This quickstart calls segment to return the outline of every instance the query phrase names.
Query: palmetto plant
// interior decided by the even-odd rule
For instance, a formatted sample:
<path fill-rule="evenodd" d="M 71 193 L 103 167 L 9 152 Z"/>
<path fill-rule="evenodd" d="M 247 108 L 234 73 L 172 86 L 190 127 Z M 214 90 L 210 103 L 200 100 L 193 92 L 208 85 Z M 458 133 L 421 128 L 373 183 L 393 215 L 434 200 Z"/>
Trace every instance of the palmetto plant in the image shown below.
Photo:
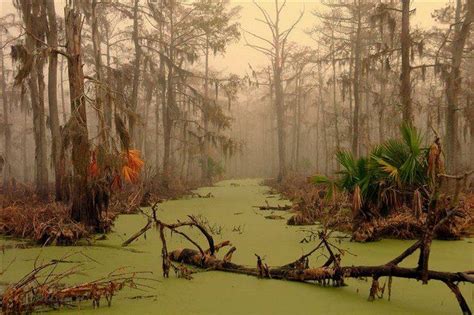
<path fill-rule="evenodd" d="M 426 200 L 428 196 L 428 149 L 422 147 L 422 138 L 419 132 L 414 127 L 407 125 L 401 125 L 401 139 L 391 139 L 375 147 L 368 157 L 361 157 L 357 159 L 348 151 L 338 151 L 335 157 L 342 168 L 337 179 L 330 179 L 324 176 L 314 176 L 313 181 L 318 184 L 326 184 L 328 188 L 328 197 L 332 196 L 336 189 L 352 193 L 354 217 L 361 213 L 364 217 L 369 217 L 388 214 L 392 209 L 397 208 L 404 204 L 416 208 L 419 212 L 424 203 L 419 200 Z"/>

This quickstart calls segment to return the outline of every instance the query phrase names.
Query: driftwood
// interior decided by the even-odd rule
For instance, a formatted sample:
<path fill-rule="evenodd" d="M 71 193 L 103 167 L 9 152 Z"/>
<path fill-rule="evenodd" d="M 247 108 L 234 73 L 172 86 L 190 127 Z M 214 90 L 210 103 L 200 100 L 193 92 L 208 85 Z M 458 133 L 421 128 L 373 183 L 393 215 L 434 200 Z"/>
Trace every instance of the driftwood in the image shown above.
<path fill-rule="evenodd" d="M 454 272 L 443 272 L 426 269 L 421 265 L 411 268 L 399 267 L 399 263 L 420 249 L 420 257 L 424 254 L 422 250 L 423 240 L 418 241 L 398 256 L 385 264 L 373 266 L 341 266 L 341 258 L 344 251 L 329 242 L 326 234 L 321 232 L 319 236 L 321 240 L 317 247 L 293 262 L 282 266 L 269 268 L 257 254 L 257 267 L 252 267 L 235 264 L 231 262 L 232 255 L 236 250 L 235 246 L 230 249 L 223 259 L 219 259 L 214 255 L 210 254 L 211 249 L 204 252 L 200 250 L 186 248 L 174 250 L 164 255 L 163 259 L 174 262 L 188 264 L 200 268 L 242 274 L 264 278 L 304 282 L 316 282 L 322 285 L 342 286 L 346 278 L 372 278 L 372 284 L 369 294 L 369 300 L 373 300 L 378 291 L 382 290 L 379 286 L 379 278 L 388 276 L 390 284 L 393 277 L 422 280 L 427 282 L 431 280 L 443 281 L 455 295 L 463 314 L 471 314 L 471 310 L 458 287 L 458 283 L 463 282 L 474 283 L 474 271 Z M 323 265 L 316 267 L 310 267 L 308 257 L 315 252 L 324 248 L 329 254 L 329 258 Z M 179 223 L 180 227 L 189 223 Z M 231 246 L 229 241 L 225 245 Z"/>
<path fill-rule="evenodd" d="M 457 298 L 463 314 L 472 314 L 470 308 L 458 287 L 460 282 L 474 283 L 474 271 L 452 272 L 443 272 L 428 269 L 428 264 L 431 240 L 434 231 L 446 221 L 452 213 L 437 222 L 426 220 L 425 232 L 422 238 L 392 260 L 380 265 L 370 266 L 343 266 L 341 262 L 342 256 L 347 252 L 330 243 L 329 238 L 330 233 L 324 231 L 317 233 L 320 241 L 316 247 L 293 262 L 277 267 L 268 267 L 259 255 L 255 254 L 257 258 L 256 267 L 251 267 L 232 263 L 232 257 L 236 250 L 228 240 L 216 245 L 211 235 L 201 223 L 193 216 L 188 216 L 189 221 L 179 221 L 173 224 L 164 223 L 156 217 L 156 209 L 153 209 L 152 215 L 148 215 L 149 220 L 155 224 L 159 231 L 162 244 L 162 254 L 163 276 L 168 278 L 171 267 L 183 277 L 190 279 L 190 271 L 182 265 L 186 264 L 207 270 L 214 270 L 242 274 L 264 278 L 304 282 L 316 282 L 322 285 L 342 286 L 346 278 L 372 278 L 372 283 L 369 293 L 369 301 L 385 289 L 379 287 L 379 281 L 380 277 L 389 277 L 389 291 L 393 277 L 421 280 L 426 283 L 431 280 L 444 282 Z M 188 240 L 195 248 L 186 248 L 169 251 L 167 245 L 165 234 L 166 229 L 182 236 Z M 208 248 L 204 249 L 194 240 L 178 229 L 184 227 L 196 227 L 207 240 Z M 315 267 L 309 265 L 309 257 L 319 250 L 326 250 L 328 254 L 328 259 L 323 265 Z M 420 251 L 418 265 L 412 268 L 399 267 L 400 263 L 418 250 Z M 220 249 L 227 246 L 231 247 L 221 260 L 215 256 Z M 434 217 L 434 207 L 430 213 L 430 218 Z M 180 263 L 180 266 L 176 267 L 173 263 Z"/>
<path fill-rule="evenodd" d="M 194 192 L 192 194 L 191 192 L 191 197 L 196 198 L 214 198 L 214 195 L 210 192 L 205 195 L 202 195 L 198 193 Z"/>
<path fill-rule="evenodd" d="M 262 206 L 254 206 L 252 207 L 257 208 L 260 210 L 274 210 L 285 211 L 293 209 L 291 205 L 285 205 L 281 206 L 281 205 L 274 206 L 270 206 L 267 200 L 265 200 L 266 205 Z"/>

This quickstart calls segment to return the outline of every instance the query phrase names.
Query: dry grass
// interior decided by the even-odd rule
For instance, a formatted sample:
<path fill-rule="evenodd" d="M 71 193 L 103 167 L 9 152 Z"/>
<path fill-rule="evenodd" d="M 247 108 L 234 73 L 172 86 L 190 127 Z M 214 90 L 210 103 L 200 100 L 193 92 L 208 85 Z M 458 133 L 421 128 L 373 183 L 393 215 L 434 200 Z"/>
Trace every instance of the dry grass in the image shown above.
<path fill-rule="evenodd" d="M 70 217 L 70 210 L 66 205 L 58 203 L 38 203 L 26 204 L 19 205 L 14 204 L 0 209 L 0 234 L 23 238 L 27 238 L 44 245 L 67 244 L 73 244 L 79 239 L 88 236 L 89 234 L 84 225 L 74 222 Z"/>
<path fill-rule="evenodd" d="M 29 188 L 23 187 L 10 192 L 8 194 L 4 192 L 3 196 L 2 204 L 0 208 L 0 234 L 13 237 L 27 239 L 42 245 L 72 245 L 76 244 L 78 240 L 88 237 L 93 232 L 86 228 L 83 224 L 76 222 L 71 219 L 70 205 L 65 203 L 39 200 Z M 103 214 L 101 226 L 102 231 L 110 231 L 115 215 L 114 211 L 109 210 L 108 212 Z"/>

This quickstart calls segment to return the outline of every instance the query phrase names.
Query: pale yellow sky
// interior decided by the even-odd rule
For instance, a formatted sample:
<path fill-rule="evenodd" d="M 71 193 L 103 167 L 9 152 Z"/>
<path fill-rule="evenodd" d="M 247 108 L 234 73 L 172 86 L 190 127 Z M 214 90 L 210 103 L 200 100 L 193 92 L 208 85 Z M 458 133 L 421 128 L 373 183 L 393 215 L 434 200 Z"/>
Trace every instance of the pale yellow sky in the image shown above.
<path fill-rule="evenodd" d="M 245 40 L 242 38 L 240 42 L 230 45 L 225 56 L 219 56 L 211 59 L 211 67 L 224 72 L 232 72 L 242 75 L 247 72 L 249 63 L 256 68 L 267 64 L 266 57 L 249 47 L 245 47 Z M 317 22 L 317 19 L 310 13 L 315 10 L 321 10 L 323 7 L 320 0 L 314 1 L 305 1 L 287 0 L 287 4 L 284 11 L 283 26 L 290 24 L 298 17 L 301 10 L 305 11 L 303 18 L 289 39 L 302 45 L 313 46 L 317 44 L 307 36 L 304 31 L 308 29 Z M 255 21 L 255 18 L 262 16 L 251 0 L 231 0 L 231 4 L 241 6 L 240 21 L 242 28 L 260 34 L 268 36 L 270 31 L 262 24 Z M 442 8 L 446 3 L 454 1 L 452 0 L 412 0 L 412 8 L 416 8 L 416 13 L 411 20 L 412 24 L 425 28 L 428 28 L 434 24 L 431 15 L 434 9 Z M 10 13 L 16 13 L 11 0 L 0 0 L 0 15 L 4 15 Z M 273 12 L 274 0 L 256 0 L 260 5 L 271 12 Z M 56 0 L 56 7 L 58 14 L 62 14 L 64 4 L 64 0 Z M 251 36 L 247 36 L 248 41 L 252 40 Z"/>
<path fill-rule="evenodd" d="M 219 56 L 213 59 L 213 64 L 216 69 L 222 70 L 239 74 L 245 74 L 248 69 L 249 62 L 253 67 L 257 67 L 268 64 L 265 56 L 249 47 L 245 47 L 245 40 L 242 38 L 241 42 L 233 44 L 228 48 L 226 56 Z M 304 9 L 305 13 L 290 39 L 303 45 L 316 45 L 316 43 L 306 35 L 304 31 L 319 21 L 310 13 L 315 10 L 321 10 L 323 7 L 320 1 L 303 1 L 287 0 L 287 5 L 285 10 L 284 25 L 287 25 L 296 19 L 299 15 L 300 11 Z M 412 24 L 424 28 L 428 28 L 434 24 L 431 14 L 434 10 L 443 7 L 453 0 L 412 0 L 412 6 L 416 11 L 411 20 Z M 255 21 L 255 18 L 262 16 L 251 0 L 241 0 L 235 1 L 231 0 L 231 4 L 242 6 L 240 21 L 242 28 L 258 34 L 265 34 L 269 39 L 269 30 L 262 24 Z M 257 2 L 264 8 L 273 12 L 274 4 L 274 0 L 258 0 Z M 247 36 L 248 42 L 258 43 L 258 41 L 253 40 L 251 36 Z"/>

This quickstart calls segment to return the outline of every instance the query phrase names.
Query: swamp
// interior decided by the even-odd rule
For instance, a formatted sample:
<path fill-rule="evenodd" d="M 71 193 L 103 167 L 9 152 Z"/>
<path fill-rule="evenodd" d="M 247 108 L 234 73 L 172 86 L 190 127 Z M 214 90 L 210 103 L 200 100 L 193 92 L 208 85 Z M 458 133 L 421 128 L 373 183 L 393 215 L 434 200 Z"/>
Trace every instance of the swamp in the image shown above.
<path fill-rule="evenodd" d="M 314 1 L 266 0 L 2 0 L 0 6 L 0 306 L 1 314 L 308 314 L 472 314 L 474 270 L 474 0 L 322 0 Z"/>

